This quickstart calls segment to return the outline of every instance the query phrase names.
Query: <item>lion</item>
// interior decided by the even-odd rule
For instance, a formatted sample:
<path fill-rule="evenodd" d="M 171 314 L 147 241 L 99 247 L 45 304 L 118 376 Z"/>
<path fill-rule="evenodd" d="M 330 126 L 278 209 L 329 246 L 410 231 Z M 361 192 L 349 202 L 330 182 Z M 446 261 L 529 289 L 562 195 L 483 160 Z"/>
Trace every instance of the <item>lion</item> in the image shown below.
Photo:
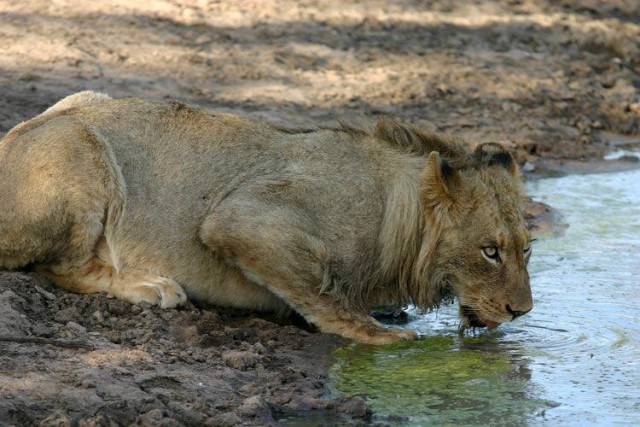
<path fill-rule="evenodd" d="M 322 332 L 341 335 L 360 343 L 382 344 L 417 338 L 415 331 L 384 326 L 368 314 L 371 306 L 414 304 L 425 312 L 457 297 L 462 327 L 495 327 L 531 311 L 532 301 L 527 265 L 531 255 L 530 236 L 521 212 L 524 200 L 518 167 L 511 155 L 497 143 L 480 144 L 472 152 L 456 138 L 439 136 L 390 119 L 380 119 L 371 132 L 342 124 L 334 128 L 293 130 L 250 119 L 174 102 L 133 99 L 114 99 L 104 94 L 87 91 L 68 96 L 40 115 L 13 128 L 0 143 L 0 267 L 7 269 L 31 268 L 64 289 L 81 293 L 105 292 L 132 303 L 148 302 L 168 309 L 189 300 L 259 311 L 296 311 Z"/>

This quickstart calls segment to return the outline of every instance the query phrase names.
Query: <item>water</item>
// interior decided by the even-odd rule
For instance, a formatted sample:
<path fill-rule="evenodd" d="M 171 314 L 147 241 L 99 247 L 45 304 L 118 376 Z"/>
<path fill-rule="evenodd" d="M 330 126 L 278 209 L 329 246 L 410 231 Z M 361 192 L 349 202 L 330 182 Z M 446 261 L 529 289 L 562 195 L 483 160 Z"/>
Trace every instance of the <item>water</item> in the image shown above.
<path fill-rule="evenodd" d="M 563 237 L 540 237 L 535 244 L 530 270 L 535 306 L 531 313 L 494 331 L 462 336 L 457 334 L 457 307 L 451 306 L 423 316 L 414 313 L 408 327 L 418 330 L 425 338 L 418 342 L 384 346 L 353 345 L 337 351 L 338 362 L 332 372 L 333 392 L 366 395 L 379 420 L 395 425 L 603 425 L 640 425 L 640 170 L 618 173 L 551 178 L 528 183 L 528 192 L 534 199 L 543 201 L 560 210 L 570 225 Z"/>

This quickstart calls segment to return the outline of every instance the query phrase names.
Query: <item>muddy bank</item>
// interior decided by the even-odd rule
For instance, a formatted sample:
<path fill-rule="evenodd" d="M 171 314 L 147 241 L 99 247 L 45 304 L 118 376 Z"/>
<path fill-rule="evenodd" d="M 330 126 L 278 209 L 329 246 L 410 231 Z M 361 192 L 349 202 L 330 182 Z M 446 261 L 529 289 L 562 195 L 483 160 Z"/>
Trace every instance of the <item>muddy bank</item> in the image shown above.
<path fill-rule="evenodd" d="M 318 1 L 290 2 L 268 1 L 224 2 L 186 0 L 84 2 L 34 0 L 29 2 L 0 1 L 0 135 L 72 92 L 88 89 L 104 91 L 116 97 L 133 96 L 176 99 L 293 126 L 335 125 L 338 118 L 359 124 L 372 122 L 380 115 L 397 116 L 428 129 L 452 133 L 476 142 L 495 141 L 508 146 L 528 174 L 602 170 L 638 164 L 631 161 L 601 162 L 602 156 L 613 149 L 636 146 L 640 127 L 640 6 L 636 0 L 488 1 Z M 175 311 L 129 305 L 101 295 L 81 296 L 58 290 L 31 273 L 1 272 L 0 277 L 0 424 L 44 425 L 276 425 L 285 416 L 309 416 L 332 425 L 368 423 L 372 415 L 361 397 L 335 399 L 327 394 L 327 373 L 332 349 L 348 343 L 334 336 L 315 333 L 298 321 L 189 305 Z M 540 204 L 529 207 L 529 219 L 535 232 L 545 233 L 554 211 Z"/>
<path fill-rule="evenodd" d="M 200 308 L 190 304 L 176 310 L 162 310 L 149 305 L 133 305 L 101 295 L 88 296 L 73 294 L 57 289 L 37 275 L 19 272 L 2 272 L 0 276 L 0 417 L 3 425 L 126 425 L 136 423 L 143 425 L 235 425 L 243 422 L 252 425 L 274 425 L 282 417 L 307 415 L 367 419 L 371 415 L 361 398 L 328 399 L 326 395 L 327 369 L 331 362 L 329 349 L 348 342 L 336 336 L 311 333 L 282 319 L 276 320 L 250 313 Z"/>

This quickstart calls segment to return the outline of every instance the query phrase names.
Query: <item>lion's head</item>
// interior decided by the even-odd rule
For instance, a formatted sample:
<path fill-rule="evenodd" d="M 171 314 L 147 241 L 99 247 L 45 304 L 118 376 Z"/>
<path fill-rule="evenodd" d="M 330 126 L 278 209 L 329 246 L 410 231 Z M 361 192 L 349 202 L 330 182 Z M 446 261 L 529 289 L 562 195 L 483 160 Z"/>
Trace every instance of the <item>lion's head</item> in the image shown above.
<path fill-rule="evenodd" d="M 493 327 L 529 312 L 533 306 L 527 266 L 531 253 L 531 239 L 522 214 L 523 196 L 518 168 L 511 155 L 497 143 L 480 144 L 465 161 L 448 161 L 437 152 L 432 152 L 429 156 L 421 178 L 421 197 L 425 212 L 424 238 L 416 266 L 418 279 L 417 284 L 421 289 L 413 299 L 418 305 L 426 308 L 436 305 L 444 298 L 454 296 L 458 298 L 463 327 Z M 426 283 L 430 291 L 423 291 Z"/>

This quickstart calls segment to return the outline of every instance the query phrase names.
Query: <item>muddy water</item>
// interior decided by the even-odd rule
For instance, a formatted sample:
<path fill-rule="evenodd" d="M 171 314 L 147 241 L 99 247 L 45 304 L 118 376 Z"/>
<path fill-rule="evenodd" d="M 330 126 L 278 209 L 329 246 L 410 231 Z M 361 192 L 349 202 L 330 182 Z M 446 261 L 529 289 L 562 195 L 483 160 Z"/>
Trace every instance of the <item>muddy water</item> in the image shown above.
<path fill-rule="evenodd" d="M 425 336 L 420 342 L 381 347 L 355 345 L 338 351 L 339 361 L 333 369 L 333 392 L 338 393 L 358 393 L 366 396 L 380 420 L 399 425 L 640 425 L 640 171 L 618 173 L 543 179 L 528 184 L 528 194 L 561 210 L 570 226 L 563 237 L 542 236 L 535 242 L 530 267 L 535 306 L 529 315 L 491 332 L 477 331 L 475 335 L 457 335 L 457 309 L 451 306 L 423 316 L 414 313 L 409 326 Z"/>

